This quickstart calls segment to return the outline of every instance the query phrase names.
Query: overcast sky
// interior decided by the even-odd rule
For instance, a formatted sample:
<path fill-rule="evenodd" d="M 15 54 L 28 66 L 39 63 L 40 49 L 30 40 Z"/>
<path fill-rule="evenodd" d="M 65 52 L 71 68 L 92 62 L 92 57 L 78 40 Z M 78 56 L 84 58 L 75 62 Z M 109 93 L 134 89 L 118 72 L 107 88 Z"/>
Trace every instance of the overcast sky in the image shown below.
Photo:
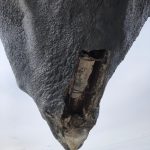
<path fill-rule="evenodd" d="M 82 150 L 150 150 L 150 78 L 149 80 L 150 74 L 150 18 L 145 24 L 143 29 L 124 60 L 120 65 L 109 82 L 106 89 L 103 97 L 101 103 L 100 115 L 96 125 L 90 133 L 90 135 L 81 149 Z M 16 84 L 14 76 L 4 52 L 2 44 L 0 42 L 0 149 L 3 150 L 63 150 L 59 143 L 53 137 L 48 126 L 41 116 L 36 106 L 31 98 L 20 90 L 19 89 Z"/>

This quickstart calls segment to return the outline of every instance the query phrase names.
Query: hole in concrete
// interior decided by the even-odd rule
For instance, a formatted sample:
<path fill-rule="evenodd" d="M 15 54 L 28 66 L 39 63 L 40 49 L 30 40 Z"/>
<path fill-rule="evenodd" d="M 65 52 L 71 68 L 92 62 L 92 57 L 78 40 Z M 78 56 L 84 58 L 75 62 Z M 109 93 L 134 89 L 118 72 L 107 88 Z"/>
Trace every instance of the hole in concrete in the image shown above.
<path fill-rule="evenodd" d="M 100 74 L 100 70 L 102 66 L 103 63 L 104 65 L 107 61 L 107 50 L 103 49 L 101 50 L 93 50 L 88 52 L 84 50 L 82 50 L 80 54 L 79 61 L 76 73 L 75 74 L 74 81 L 70 87 L 68 89 L 68 93 L 67 93 L 65 101 L 66 105 L 64 112 L 64 117 L 68 115 L 73 115 L 77 114 L 81 116 L 83 115 L 83 108 L 88 108 L 88 105 L 90 105 L 90 101 L 95 91 L 96 86 L 95 86 L 98 79 L 101 75 Z"/>
<path fill-rule="evenodd" d="M 94 50 L 87 52 L 89 51 L 82 50 L 80 54 L 81 57 L 88 57 L 95 60 L 101 60 L 105 57 L 106 53 L 106 50 L 104 49 L 100 50 Z"/>

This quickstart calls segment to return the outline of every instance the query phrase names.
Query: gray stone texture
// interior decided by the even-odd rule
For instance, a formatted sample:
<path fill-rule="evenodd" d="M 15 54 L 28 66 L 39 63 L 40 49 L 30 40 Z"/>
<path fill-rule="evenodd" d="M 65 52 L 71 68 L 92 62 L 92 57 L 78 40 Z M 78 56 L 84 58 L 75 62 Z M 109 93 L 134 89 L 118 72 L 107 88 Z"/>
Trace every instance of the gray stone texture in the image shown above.
<path fill-rule="evenodd" d="M 65 149 L 76 150 L 83 142 L 87 136 L 78 139 L 82 140 L 74 148 L 69 146 L 67 139 L 63 134 L 66 134 L 61 122 L 61 118 L 64 111 L 65 104 L 64 100 L 66 95 L 65 94 L 67 88 L 76 71 L 76 66 L 79 61 L 79 54 L 81 50 L 86 50 L 86 51 L 106 49 L 109 53 L 107 68 L 104 73 L 104 80 L 99 92 L 99 102 L 105 87 L 108 81 L 121 61 L 122 61 L 138 35 L 142 27 L 150 14 L 150 0 L 0 0 L 0 37 L 4 46 L 5 50 L 19 87 L 33 98 L 39 109 L 43 117 L 48 123 L 54 135 L 64 147 Z M 79 133 L 87 135 L 89 131 L 95 124 L 98 114 L 98 105 L 96 102 L 96 106 L 92 105 L 90 117 L 84 121 L 82 117 L 76 115 L 73 120 L 76 120 L 77 127 L 73 126 L 69 129 L 70 134 L 78 134 L 72 138 L 76 139 Z M 83 126 L 77 122 L 86 122 Z"/>

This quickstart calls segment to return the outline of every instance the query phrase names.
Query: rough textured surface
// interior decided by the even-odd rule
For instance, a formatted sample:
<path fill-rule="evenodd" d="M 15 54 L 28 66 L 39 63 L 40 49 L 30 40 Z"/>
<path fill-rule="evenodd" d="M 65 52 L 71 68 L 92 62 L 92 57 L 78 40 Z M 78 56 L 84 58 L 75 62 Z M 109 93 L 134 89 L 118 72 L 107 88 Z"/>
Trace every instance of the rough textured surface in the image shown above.
<path fill-rule="evenodd" d="M 102 97 L 104 89 L 108 81 L 119 64 L 124 58 L 127 52 L 138 35 L 144 23 L 150 14 L 150 0 L 112 0 L 114 1 L 106 0 L 34 0 L 0 0 L 0 36 L 18 84 L 20 88 L 31 96 L 35 101 L 43 117 L 48 123 L 54 135 L 64 147 L 67 150 L 75 150 L 79 148 L 87 137 L 90 130 L 96 122 L 98 114 L 100 98 Z M 80 107 L 74 110 L 74 102 L 69 103 L 71 99 L 70 97 L 69 90 L 73 85 L 78 67 L 82 49 L 91 56 L 91 51 L 96 50 L 95 55 L 100 55 L 101 61 L 95 61 L 92 71 L 88 80 L 88 85 L 82 93 Z"/>

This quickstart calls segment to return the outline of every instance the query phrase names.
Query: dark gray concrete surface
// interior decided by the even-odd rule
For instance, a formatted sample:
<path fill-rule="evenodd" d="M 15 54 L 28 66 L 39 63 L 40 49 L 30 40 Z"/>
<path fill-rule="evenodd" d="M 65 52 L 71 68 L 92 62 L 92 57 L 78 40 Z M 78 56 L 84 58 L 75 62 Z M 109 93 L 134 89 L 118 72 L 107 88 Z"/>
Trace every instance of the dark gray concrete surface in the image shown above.
<path fill-rule="evenodd" d="M 15 75 L 18 86 L 32 97 L 37 105 L 42 116 L 48 123 L 54 135 L 64 147 L 66 150 L 75 150 L 79 148 L 87 137 L 88 133 L 96 122 L 98 115 L 100 98 L 102 97 L 105 86 L 119 64 L 124 58 L 127 52 L 130 48 L 150 14 L 150 1 L 148 0 L 94 0 L 39 0 L 0 0 L 0 36 L 13 71 Z M 90 83 L 83 95 L 83 100 L 82 112 L 73 112 L 69 109 L 70 105 L 68 103 L 68 89 L 70 89 L 72 81 L 75 78 L 77 67 L 79 63 L 80 54 L 82 50 L 88 52 L 96 50 L 101 54 L 105 50 L 105 60 L 97 64 Z"/>

